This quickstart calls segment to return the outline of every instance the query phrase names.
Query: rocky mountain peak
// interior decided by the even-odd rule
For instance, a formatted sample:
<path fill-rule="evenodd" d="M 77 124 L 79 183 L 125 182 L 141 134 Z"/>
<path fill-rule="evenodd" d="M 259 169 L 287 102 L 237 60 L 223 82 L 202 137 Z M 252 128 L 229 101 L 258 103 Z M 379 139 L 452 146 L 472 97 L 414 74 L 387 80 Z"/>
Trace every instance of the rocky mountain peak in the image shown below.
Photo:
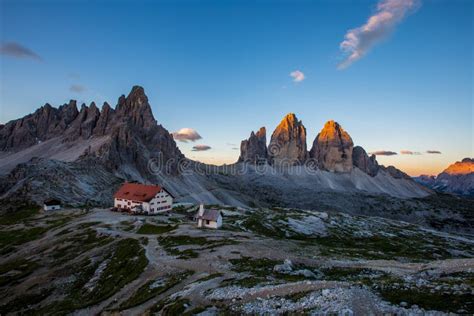
<path fill-rule="evenodd" d="M 266 129 L 265 127 L 261 127 L 257 132 L 256 134 L 255 134 L 257 138 L 265 138 L 266 140 Z"/>
<path fill-rule="evenodd" d="M 266 131 L 265 127 L 261 127 L 255 134 L 252 130 L 250 137 L 246 140 L 242 140 L 240 149 L 241 151 L 238 162 L 248 162 L 254 164 L 258 164 L 265 163 L 267 160 L 266 135 Z"/>
<path fill-rule="evenodd" d="M 149 103 L 148 104 L 148 99 L 143 88 L 140 86 L 134 86 L 126 98 L 123 94 L 119 99 L 116 111 L 124 120 L 129 121 L 135 125 L 148 129 L 156 125 L 156 122 L 152 113 L 151 107 Z"/>
<path fill-rule="evenodd" d="M 273 132 L 268 149 L 269 160 L 271 164 L 278 165 L 284 164 L 287 165 L 298 165 L 304 163 L 308 156 L 306 142 L 306 129 L 300 120 L 299 121 L 294 113 L 288 113 L 282 120 Z"/>
<path fill-rule="evenodd" d="M 322 169 L 333 172 L 351 172 L 353 164 L 352 159 L 353 142 L 349 134 L 336 122 L 332 120 L 326 122 L 323 128 L 314 140 L 312 148 L 309 154 L 311 158 L 316 160 Z"/>
<path fill-rule="evenodd" d="M 456 163 L 452 164 L 441 173 L 443 173 L 451 175 L 464 175 L 474 173 L 474 159 L 470 158 L 465 158 L 461 161 L 457 161 Z"/>
<path fill-rule="evenodd" d="M 353 165 L 369 175 L 373 177 L 376 176 L 380 168 L 376 159 L 376 156 L 372 154 L 370 158 L 362 146 L 354 146 L 352 154 Z"/>

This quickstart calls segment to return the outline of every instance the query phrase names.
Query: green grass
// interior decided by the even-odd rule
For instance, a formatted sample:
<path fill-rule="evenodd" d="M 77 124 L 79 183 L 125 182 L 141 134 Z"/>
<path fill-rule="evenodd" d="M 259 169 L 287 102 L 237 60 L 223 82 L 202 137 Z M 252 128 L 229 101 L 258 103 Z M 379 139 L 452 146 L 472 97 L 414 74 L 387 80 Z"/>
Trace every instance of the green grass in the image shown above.
<path fill-rule="evenodd" d="M 0 216 L 0 225 L 12 225 L 16 224 L 21 223 L 31 218 L 36 215 L 39 214 L 40 208 L 37 206 L 30 206 L 28 207 L 22 208 L 16 211 L 13 211 L 5 213 Z"/>
<path fill-rule="evenodd" d="M 92 249 L 100 247 L 111 243 L 114 239 L 108 236 L 98 236 L 96 231 L 92 229 L 88 228 L 77 233 L 62 240 L 60 245 L 56 246 L 50 255 L 54 260 L 54 265 L 59 265 L 63 263 L 73 259 L 86 252 Z"/>
<path fill-rule="evenodd" d="M 6 315 L 6 314 L 24 309 L 28 312 L 29 308 L 41 302 L 51 294 L 51 289 L 42 289 L 40 292 L 34 293 L 23 294 L 18 296 L 6 304 L 0 306 L 0 315 Z"/>
<path fill-rule="evenodd" d="M 18 259 L 12 260 L 7 262 L 0 265 L 0 286 L 10 285 L 15 282 L 29 275 L 39 266 L 36 262 L 24 259 Z M 17 273 L 11 273 L 15 271 Z"/>
<path fill-rule="evenodd" d="M 172 275 L 166 278 L 163 285 L 152 288 L 153 283 L 157 280 L 152 280 L 146 283 L 142 286 L 128 299 L 120 305 L 120 310 L 128 309 L 141 304 L 164 292 L 177 284 L 181 282 L 189 276 L 194 273 L 190 271 L 186 272 Z"/>
<path fill-rule="evenodd" d="M 174 236 L 158 237 L 158 241 L 161 246 L 165 249 L 168 254 L 175 256 L 179 259 L 184 259 L 197 258 L 199 254 L 196 251 L 207 249 L 211 249 L 225 245 L 234 244 L 237 242 L 230 240 L 209 240 L 204 237 L 194 237 L 183 235 L 177 235 L 179 236 Z M 193 249 L 180 250 L 176 247 L 183 246 L 191 246 L 189 245 L 206 246 L 201 248 Z"/>
<path fill-rule="evenodd" d="M 462 308 L 471 315 L 474 311 L 474 303 L 471 296 L 467 294 L 456 295 L 451 293 L 437 292 L 431 293 L 429 288 L 409 288 L 403 287 L 404 281 L 398 277 L 379 271 L 375 272 L 367 269 L 359 268 L 334 267 L 322 270 L 325 280 L 343 281 L 365 285 L 371 288 L 381 296 L 385 300 L 397 305 L 404 301 L 410 306 L 415 304 L 426 310 L 434 310 L 446 312 L 456 312 Z M 437 281 L 448 285 L 454 279 L 453 284 L 465 283 L 469 284 L 469 275 L 463 273 L 455 274 L 441 276 Z M 398 284 L 395 288 L 394 284 Z"/>
<path fill-rule="evenodd" d="M 154 225 L 146 223 L 145 224 L 141 226 L 137 232 L 139 234 L 161 234 L 169 232 L 174 230 L 178 227 L 177 226 L 167 225 Z"/>
<path fill-rule="evenodd" d="M 121 289 L 127 284 L 136 279 L 144 270 L 148 263 L 144 250 L 140 245 L 138 241 L 133 239 L 123 239 L 118 242 L 104 260 L 109 260 L 107 265 L 92 291 L 84 290 L 84 285 L 90 280 L 100 263 L 90 264 L 89 260 L 82 262 L 80 267 L 76 269 L 71 269 L 78 271 L 75 282 L 68 290 L 63 300 L 54 302 L 35 312 L 39 314 L 66 314 L 78 309 L 84 308 L 98 303 L 108 298 Z"/>
<path fill-rule="evenodd" d="M 216 278 L 223 276 L 223 274 L 221 273 L 214 273 L 212 274 L 211 274 L 205 277 L 199 279 L 195 282 L 202 282 L 210 280 Z"/>
<path fill-rule="evenodd" d="M 33 227 L 35 228 L 24 229 L 10 230 L 6 230 L 0 231 L 0 248 L 15 246 L 23 244 L 33 240 L 39 239 L 50 228 L 46 227 Z"/>
<path fill-rule="evenodd" d="M 188 308 L 184 305 L 189 305 L 189 300 L 181 298 L 165 306 L 161 309 L 161 315 L 164 316 L 169 316 L 182 315 L 185 311 Z"/>
<path fill-rule="evenodd" d="M 402 302 L 406 302 L 410 306 L 415 304 L 426 310 L 432 310 L 455 313 L 459 310 L 465 310 L 465 314 L 470 314 L 471 316 L 474 312 L 474 301 L 472 295 L 468 294 L 456 295 L 436 292 L 432 293 L 425 289 L 397 289 L 390 288 L 386 289 L 378 290 L 382 298 L 394 304 L 399 304 Z"/>
<path fill-rule="evenodd" d="M 21 245 L 31 241 L 36 240 L 42 237 L 48 231 L 62 226 L 69 222 L 73 218 L 68 216 L 53 216 L 44 222 L 48 226 L 37 226 L 29 228 L 16 229 L 12 230 L 7 229 L 3 230 L 0 230 L 0 253 L 5 254 L 13 251 L 15 246 Z M 27 215 L 23 214 L 21 218 L 28 218 Z"/>

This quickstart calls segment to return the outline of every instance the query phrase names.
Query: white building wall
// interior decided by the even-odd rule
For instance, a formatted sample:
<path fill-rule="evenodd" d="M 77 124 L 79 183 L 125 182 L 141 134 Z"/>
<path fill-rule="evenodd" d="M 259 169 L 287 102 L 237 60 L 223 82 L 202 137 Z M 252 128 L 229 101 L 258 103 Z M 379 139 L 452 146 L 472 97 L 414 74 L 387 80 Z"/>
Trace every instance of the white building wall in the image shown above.
<path fill-rule="evenodd" d="M 44 204 L 43 209 L 46 211 L 59 210 L 61 208 L 60 205 L 53 205 L 49 206 L 45 205 Z"/>
<path fill-rule="evenodd" d="M 173 199 L 171 195 L 166 192 L 163 190 L 156 194 L 156 196 L 149 202 L 141 202 L 114 198 L 114 207 L 121 209 L 131 209 L 138 205 L 142 205 L 143 211 L 148 212 L 152 214 L 169 211 L 172 209 Z"/>
<path fill-rule="evenodd" d="M 204 226 L 204 227 L 216 229 L 221 227 L 222 225 L 222 216 L 219 216 L 217 220 L 218 221 L 212 221 L 206 222 L 208 221 L 199 219 L 198 222 L 198 227 L 200 227 Z"/>
<path fill-rule="evenodd" d="M 115 198 L 114 201 L 114 207 L 122 209 L 130 209 L 134 208 L 134 207 L 142 204 L 142 202 L 133 201 L 125 199 L 119 199 Z"/>
<path fill-rule="evenodd" d="M 150 202 L 150 212 L 155 214 L 157 213 L 169 211 L 172 209 L 173 202 L 173 198 L 165 191 L 163 190 L 157 194 Z"/>

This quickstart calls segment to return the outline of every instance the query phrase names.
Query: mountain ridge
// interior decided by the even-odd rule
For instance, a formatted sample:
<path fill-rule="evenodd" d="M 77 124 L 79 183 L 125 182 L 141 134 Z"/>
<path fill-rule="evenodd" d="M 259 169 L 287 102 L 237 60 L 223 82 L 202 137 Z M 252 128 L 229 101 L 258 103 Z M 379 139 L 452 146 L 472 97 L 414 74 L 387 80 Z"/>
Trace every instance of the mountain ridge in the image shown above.
<path fill-rule="evenodd" d="M 101 183 L 118 183 L 125 180 L 149 183 L 159 183 L 167 187 L 180 201 L 230 204 L 240 206 L 252 204 L 270 205 L 271 203 L 292 204 L 308 207 L 313 199 L 308 199 L 308 194 L 314 197 L 323 192 L 345 192 L 351 194 L 381 194 L 404 198 L 428 196 L 431 192 L 406 177 L 397 175 L 402 172 L 393 167 L 378 166 L 375 159 L 364 162 L 371 166 L 364 169 L 364 163 L 350 159 L 352 152 L 344 154 L 344 150 L 352 150 L 352 140 L 344 134 L 335 122 L 330 124 L 335 129 L 329 134 L 343 138 L 334 142 L 325 141 L 320 152 L 326 151 L 329 164 L 307 164 L 310 159 L 306 146 L 306 129 L 293 113 L 286 116 L 272 135 L 271 144 L 283 150 L 272 152 L 266 146 L 266 128 L 261 128 L 241 144 L 241 154 L 236 164 L 221 167 L 203 164 L 186 158 L 179 149 L 171 134 L 155 120 L 143 88 L 135 85 L 128 95 L 120 95 L 115 109 L 105 102 L 100 111 L 94 103 L 75 110 L 76 102 L 72 101 L 56 109 L 48 105 L 23 118 L 9 122 L 0 131 L 0 143 L 3 149 L 0 154 L 0 182 L 10 184 L 1 186 L 0 199 L 13 196 L 30 197 L 39 203 L 47 196 L 78 203 L 80 194 L 68 196 L 60 186 L 74 186 L 87 200 L 95 201 L 99 187 L 82 182 L 81 178 L 87 176 L 83 163 L 87 162 L 99 166 Z M 282 195 L 274 196 L 273 192 L 283 191 L 293 192 L 286 202 Z M 69 179 L 50 174 L 57 167 L 59 174 L 75 173 Z M 349 169 L 342 173 L 337 166 L 343 158 L 343 166 L 350 164 Z M 59 185 L 35 185 L 50 181 Z M 103 189 L 112 193 L 113 185 Z M 329 171 L 332 164 L 337 167 Z M 262 167 L 254 170 L 253 165 Z M 35 189 L 29 192 L 27 187 Z"/>
<path fill-rule="evenodd" d="M 450 165 L 436 176 L 422 175 L 414 178 L 415 181 L 429 188 L 439 192 L 455 194 L 457 195 L 474 197 L 474 158 L 465 158 L 460 161 L 458 161 Z"/>

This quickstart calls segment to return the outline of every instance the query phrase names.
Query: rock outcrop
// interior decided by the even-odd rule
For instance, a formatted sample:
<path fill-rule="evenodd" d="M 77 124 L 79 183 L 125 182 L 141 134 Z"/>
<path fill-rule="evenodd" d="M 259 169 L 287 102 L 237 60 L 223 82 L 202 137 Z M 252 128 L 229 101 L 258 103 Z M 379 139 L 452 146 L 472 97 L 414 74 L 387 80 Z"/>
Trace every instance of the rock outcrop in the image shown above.
<path fill-rule="evenodd" d="M 269 160 L 270 164 L 279 166 L 284 165 L 290 166 L 303 164 L 307 160 L 308 156 L 306 141 L 306 129 L 293 113 L 288 113 L 283 119 L 272 134 L 268 150 Z"/>
<path fill-rule="evenodd" d="M 331 120 L 326 123 L 321 131 L 317 136 L 309 153 L 310 158 L 316 160 L 320 168 L 332 172 L 351 172 L 353 165 L 352 159 L 353 141 L 349 135 L 338 123 Z"/>
<path fill-rule="evenodd" d="M 474 196 L 474 158 L 465 158 L 461 161 L 459 161 L 452 164 L 442 172 L 436 176 L 429 176 L 423 175 L 414 179 L 416 181 L 436 191 L 466 196 Z"/>
<path fill-rule="evenodd" d="M 240 148 L 240 154 L 238 162 L 246 162 L 254 164 L 262 164 L 267 162 L 268 154 L 267 156 L 266 137 L 266 131 L 265 127 L 261 127 L 255 134 L 252 130 L 250 137 L 246 140 L 242 140 Z"/>
<path fill-rule="evenodd" d="M 353 165 L 369 175 L 373 177 L 376 176 L 380 168 L 376 159 L 376 156 L 373 154 L 369 157 L 365 150 L 360 146 L 354 146 L 352 153 L 352 157 Z"/>
<path fill-rule="evenodd" d="M 386 167 L 382 165 L 381 164 L 380 169 L 385 171 L 394 178 L 397 179 L 404 179 L 411 180 L 411 178 L 409 175 L 393 166 L 388 166 Z"/>

